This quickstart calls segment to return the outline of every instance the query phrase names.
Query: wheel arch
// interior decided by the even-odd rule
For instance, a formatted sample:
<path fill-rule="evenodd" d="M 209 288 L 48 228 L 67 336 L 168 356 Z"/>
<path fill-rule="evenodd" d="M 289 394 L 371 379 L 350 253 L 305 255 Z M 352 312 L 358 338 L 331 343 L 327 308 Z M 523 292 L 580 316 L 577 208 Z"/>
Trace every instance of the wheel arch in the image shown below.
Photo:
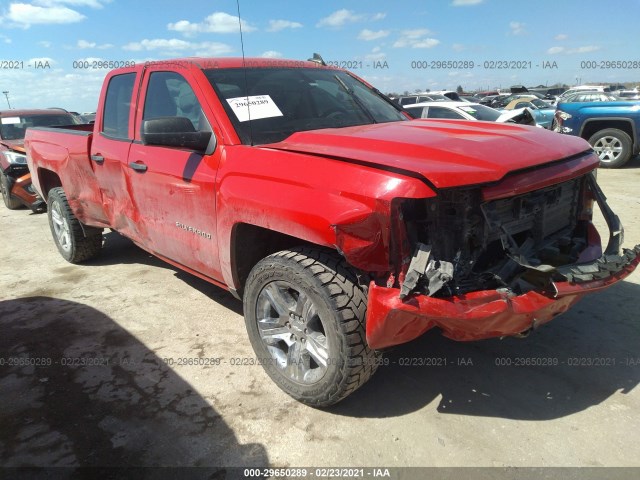
<path fill-rule="evenodd" d="M 632 149 L 636 147 L 638 142 L 636 140 L 636 127 L 631 119 L 616 117 L 604 117 L 606 118 L 588 119 L 584 122 L 581 131 L 580 136 L 586 140 L 587 140 L 596 133 L 601 130 L 611 128 L 620 130 L 629 135 L 632 141 Z"/>
<path fill-rule="evenodd" d="M 231 239 L 230 250 L 232 277 L 235 288 L 235 295 L 242 299 L 245 284 L 251 270 L 259 261 L 268 256 L 277 252 L 299 246 L 309 246 L 330 251 L 336 251 L 326 246 L 319 245 L 303 239 L 249 223 L 236 223 L 231 232 Z"/>
<path fill-rule="evenodd" d="M 38 186 L 40 189 L 40 193 L 44 200 L 47 201 L 49 193 L 53 188 L 62 187 L 62 183 L 60 178 L 54 171 L 43 168 L 38 168 Z"/>

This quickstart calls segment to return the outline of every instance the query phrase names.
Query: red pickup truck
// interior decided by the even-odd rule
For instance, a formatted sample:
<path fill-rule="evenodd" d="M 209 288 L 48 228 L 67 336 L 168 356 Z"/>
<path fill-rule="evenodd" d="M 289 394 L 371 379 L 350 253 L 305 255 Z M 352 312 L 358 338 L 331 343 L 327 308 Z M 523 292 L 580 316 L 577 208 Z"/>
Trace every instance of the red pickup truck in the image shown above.
<path fill-rule="evenodd" d="M 448 338 L 463 340 L 525 334 L 570 308 L 583 294 L 602 289 L 628 276 L 640 261 L 640 246 L 622 251 L 623 228 L 595 181 L 599 159 L 584 140 L 522 125 L 452 120 L 413 120 L 377 90 L 347 71 L 311 62 L 225 58 L 153 62 L 111 71 L 105 79 L 94 126 L 28 129 L 25 145 L 35 187 L 47 201 L 53 239 L 64 259 L 79 263 L 100 253 L 103 228 L 113 228 L 159 258 L 230 291 L 243 301 L 246 328 L 259 362 L 279 387 L 296 399 L 314 406 L 327 406 L 340 401 L 367 381 L 381 362 L 381 349 L 407 342 L 438 326 Z M 590 217 L 596 203 L 604 213 L 610 230 L 604 250 Z"/>

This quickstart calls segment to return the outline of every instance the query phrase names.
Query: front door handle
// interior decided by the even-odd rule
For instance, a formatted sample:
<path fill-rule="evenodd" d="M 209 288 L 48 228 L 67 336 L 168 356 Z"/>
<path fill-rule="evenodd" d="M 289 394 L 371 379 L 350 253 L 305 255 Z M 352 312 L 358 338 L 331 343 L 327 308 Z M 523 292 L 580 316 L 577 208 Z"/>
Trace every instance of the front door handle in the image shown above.
<path fill-rule="evenodd" d="M 90 156 L 91 160 L 98 164 L 102 164 L 104 161 L 105 160 L 104 157 L 99 154 L 95 154 L 97 155 L 92 155 Z"/>
<path fill-rule="evenodd" d="M 135 170 L 140 172 L 144 172 L 147 170 L 147 166 L 144 163 L 130 162 L 129 165 L 131 168 Z"/>

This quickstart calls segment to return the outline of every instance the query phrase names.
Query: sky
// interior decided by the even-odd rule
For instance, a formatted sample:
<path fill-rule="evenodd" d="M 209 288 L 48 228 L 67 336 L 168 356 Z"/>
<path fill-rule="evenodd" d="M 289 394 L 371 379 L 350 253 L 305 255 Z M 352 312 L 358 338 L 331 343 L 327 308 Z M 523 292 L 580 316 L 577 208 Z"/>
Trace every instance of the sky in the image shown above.
<path fill-rule="evenodd" d="M 349 69 L 384 92 L 452 90 L 461 85 L 466 91 L 506 88 L 517 83 L 531 86 L 556 84 L 640 82 L 640 36 L 638 32 L 640 0 L 608 0 L 604 6 L 586 8 L 581 0 L 538 0 L 534 3 L 503 0 L 323 0 L 239 0 L 245 56 L 304 60 L 319 52 L 326 61 Z M 12 108 L 62 107 L 72 111 L 89 112 L 96 110 L 101 84 L 110 64 L 101 61 L 136 62 L 194 56 L 243 56 L 236 0 L 133 0 L 0 0 L 0 91 L 7 93 Z M 0 109 L 7 109 L 6 95 L 0 96 Z"/>

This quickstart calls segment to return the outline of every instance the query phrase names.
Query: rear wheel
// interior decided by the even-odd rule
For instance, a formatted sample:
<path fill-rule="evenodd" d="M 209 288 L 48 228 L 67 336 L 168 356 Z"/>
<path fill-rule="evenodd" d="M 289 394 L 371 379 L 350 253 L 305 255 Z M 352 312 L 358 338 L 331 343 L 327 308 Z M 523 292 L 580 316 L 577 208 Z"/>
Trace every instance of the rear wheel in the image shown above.
<path fill-rule="evenodd" d="M 6 174 L 0 172 L 0 189 L 3 199 L 5 205 L 8 209 L 13 210 L 20 208 L 22 204 L 20 200 L 13 197 L 13 196 L 10 192 L 11 188 L 11 184 L 9 179 Z"/>
<path fill-rule="evenodd" d="M 250 273 L 244 296 L 244 312 L 247 331 L 258 360 L 275 383 L 284 391 L 295 399 L 311 406 L 322 407 L 334 404 L 348 396 L 365 383 L 374 374 L 380 360 L 380 353 L 370 349 L 366 343 L 365 330 L 366 302 L 366 287 L 359 285 L 356 275 L 338 255 L 317 249 L 300 248 L 276 253 L 260 261 Z"/>
<path fill-rule="evenodd" d="M 607 168 L 617 168 L 622 166 L 630 159 L 632 151 L 632 141 L 628 134 L 621 130 L 612 128 L 601 130 L 590 137 L 589 142 L 600 159 L 600 166 Z"/>
<path fill-rule="evenodd" d="M 72 212 L 63 189 L 58 187 L 50 190 L 48 197 L 48 218 L 52 234 L 57 247 L 61 255 L 68 261 L 72 263 L 78 263 L 94 257 L 99 254 L 102 247 L 102 237 L 101 233 L 96 233 L 89 236 L 85 236 L 81 224 Z"/>

